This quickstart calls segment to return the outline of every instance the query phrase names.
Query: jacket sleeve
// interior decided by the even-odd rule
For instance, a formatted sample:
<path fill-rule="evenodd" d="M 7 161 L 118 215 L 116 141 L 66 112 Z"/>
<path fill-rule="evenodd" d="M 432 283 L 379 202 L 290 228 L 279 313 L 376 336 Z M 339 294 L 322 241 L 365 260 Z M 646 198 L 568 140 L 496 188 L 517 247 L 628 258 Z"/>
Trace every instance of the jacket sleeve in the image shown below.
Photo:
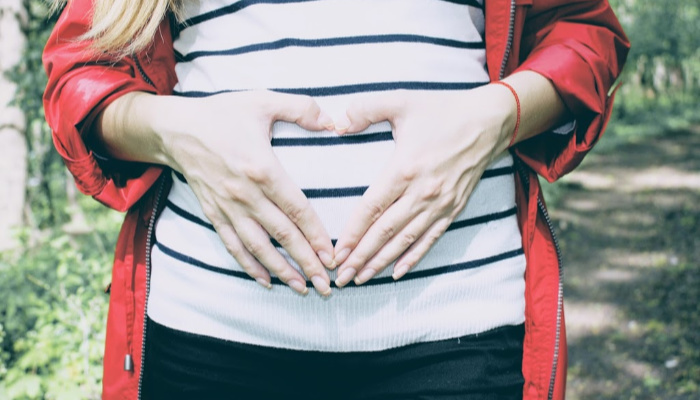
<path fill-rule="evenodd" d="M 516 146 L 516 154 L 539 174 L 551 182 L 574 169 L 601 136 L 611 113 L 614 96 L 608 94 L 619 74 L 625 61 L 630 45 L 607 0 L 533 0 L 526 17 L 520 52 L 524 59 L 517 70 L 530 70 L 540 73 L 552 82 L 576 122 L 574 131 L 569 135 L 539 135 Z"/>
<path fill-rule="evenodd" d="M 90 136 L 89 130 L 96 115 L 118 97 L 133 91 L 160 93 L 170 90 L 172 86 L 159 88 L 151 82 L 147 82 L 141 74 L 134 58 L 129 57 L 119 60 L 97 55 L 87 50 L 89 42 L 77 39 L 89 29 L 91 18 L 92 0 L 72 0 L 64 9 L 44 49 L 43 61 L 48 77 L 48 82 L 43 99 L 46 118 L 53 134 L 53 140 L 55 147 L 73 176 L 80 191 L 119 211 L 126 211 L 153 185 L 162 170 L 158 167 L 137 163 L 106 159 L 95 156 L 84 140 Z M 171 37 L 169 33 L 160 35 L 161 41 L 166 42 Z M 167 19 L 160 27 L 168 30 Z M 164 83 L 168 79 L 159 79 Z"/>

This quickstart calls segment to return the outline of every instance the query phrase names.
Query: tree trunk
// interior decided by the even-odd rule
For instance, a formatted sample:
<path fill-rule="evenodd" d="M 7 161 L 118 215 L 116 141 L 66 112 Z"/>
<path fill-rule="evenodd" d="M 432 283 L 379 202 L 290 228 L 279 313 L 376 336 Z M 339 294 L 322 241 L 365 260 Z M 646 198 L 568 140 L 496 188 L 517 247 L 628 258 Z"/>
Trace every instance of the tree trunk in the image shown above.
<path fill-rule="evenodd" d="M 26 20 L 26 14 L 21 0 L 0 0 L 0 251 L 16 246 L 16 242 L 13 238 L 13 229 L 21 227 L 26 188 L 27 166 L 27 146 L 25 134 L 26 122 L 25 116 L 21 109 L 10 104 L 15 95 L 17 85 L 6 77 L 6 73 L 14 68 L 21 60 L 26 43 L 26 38 L 21 28 L 22 22 Z"/>

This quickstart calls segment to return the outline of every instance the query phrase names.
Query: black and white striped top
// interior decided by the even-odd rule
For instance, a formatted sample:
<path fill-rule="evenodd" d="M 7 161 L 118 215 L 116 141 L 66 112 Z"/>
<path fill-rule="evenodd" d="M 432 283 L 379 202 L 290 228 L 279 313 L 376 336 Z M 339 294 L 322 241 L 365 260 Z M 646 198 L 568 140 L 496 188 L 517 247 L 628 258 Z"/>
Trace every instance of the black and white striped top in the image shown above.
<path fill-rule="evenodd" d="M 274 279 L 271 292 L 257 285 L 228 254 L 185 181 L 176 175 L 165 209 L 156 226 L 156 244 L 152 252 L 152 276 L 148 310 L 149 317 L 169 327 L 228 340 L 265 346 L 324 351 L 373 351 L 414 343 L 462 336 L 524 321 L 524 257 L 516 219 L 513 166 L 511 155 L 505 153 L 488 168 L 463 211 L 423 260 L 399 282 L 392 281 L 390 267 L 364 285 L 335 289 L 330 299 L 312 292 L 303 298 Z M 399 89 L 418 90 L 456 90 L 473 88 L 489 82 L 485 66 L 483 0 L 189 0 L 184 21 L 175 44 L 179 82 L 174 91 L 181 96 L 205 96 L 226 91 L 267 89 L 313 96 L 327 113 L 338 117 L 352 99 L 375 92 Z M 336 239 L 365 189 L 373 182 L 392 154 L 394 144 L 389 123 L 377 123 L 358 135 L 341 137 L 331 132 L 309 132 L 293 124 L 280 122 L 274 125 L 271 144 L 283 167 L 306 195 L 332 238 Z M 295 266 L 282 248 L 278 250 Z"/>

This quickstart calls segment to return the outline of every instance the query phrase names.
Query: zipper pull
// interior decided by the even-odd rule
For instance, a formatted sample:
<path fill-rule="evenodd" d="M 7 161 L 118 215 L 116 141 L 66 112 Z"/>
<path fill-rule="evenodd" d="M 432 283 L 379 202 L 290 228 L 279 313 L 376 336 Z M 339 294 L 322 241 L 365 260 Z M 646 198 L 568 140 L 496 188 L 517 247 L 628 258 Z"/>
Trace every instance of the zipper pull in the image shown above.
<path fill-rule="evenodd" d="M 124 360 L 124 365 L 123 367 L 125 371 L 133 371 L 133 367 L 134 368 L 132 356 L 130 354 L 126 354 Z"/>

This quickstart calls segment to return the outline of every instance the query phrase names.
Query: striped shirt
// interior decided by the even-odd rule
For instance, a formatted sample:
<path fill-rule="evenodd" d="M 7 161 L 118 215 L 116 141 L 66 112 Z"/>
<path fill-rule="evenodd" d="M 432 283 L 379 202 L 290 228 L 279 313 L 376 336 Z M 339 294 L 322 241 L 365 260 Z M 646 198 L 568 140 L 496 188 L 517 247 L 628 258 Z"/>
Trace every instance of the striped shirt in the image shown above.
<path fill-rule="evenodd" d="M 257 285 L 229 255 L 184 179 L 176 172 L 166 208 L 156 224 L 156 243 L 152 251 L 152 276 L 147 315 L 158 323 L 176 329 L 243 343 L 282 348 L 328 351 L 374 351 L 415 343 L 458 337 L 524 322 L 524 256 L 516 217 L 513 160 L 506 152 L 487 168 L 467 205 L 420 263 L 396 283 L 391 277 L 393 265 L 362 286 L 349 285 L 325 299 L 313 291 L 306 297 L 299 296 L 273 276 L 273 289 L 269 291 Z M 465 90 L 488 83 L 483 35 L 484 23 L 482 0 L 202 0 L 186 2 L 187 20 L 180 25 L 175 47 L 179 82 L 174 91 L 181 96 L 200 97 L 228 91 L 266 89 L 313 96 L 330 116 L 340 116 L 352 100 L 386 90 Z M 271 145 L 282 166 L 307 197 L 331 237 L 336 240 L 364 191 L 384 168 L 395 148 L 389 123 L 376 123 L 360 134 L 340 137 L 331 132 L 309 132 L 292 123 L 278 122 L 273 127 Z M 279 245 L 278 250 L 294 267 L 299 268 Z M 336 271 L 328 272 L 333 281 Z"/>

